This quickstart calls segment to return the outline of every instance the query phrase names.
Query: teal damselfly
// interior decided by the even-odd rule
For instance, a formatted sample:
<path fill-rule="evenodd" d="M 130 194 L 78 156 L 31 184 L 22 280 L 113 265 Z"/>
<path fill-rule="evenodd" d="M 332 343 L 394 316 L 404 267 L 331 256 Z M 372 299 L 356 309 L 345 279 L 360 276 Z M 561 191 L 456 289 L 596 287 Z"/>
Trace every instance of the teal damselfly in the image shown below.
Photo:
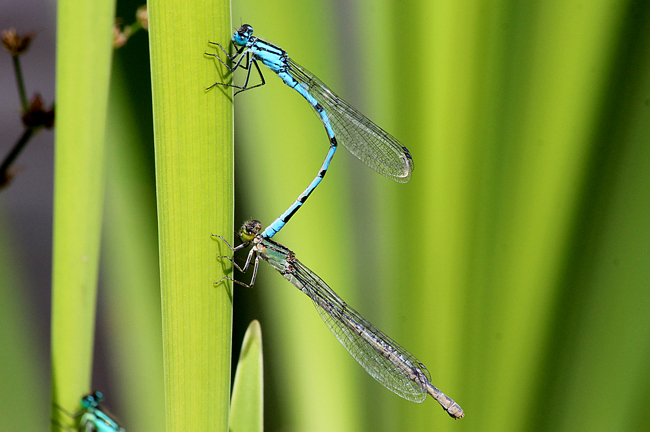
<path fill-rule="evenodd" d="M 101 409 L 99 405 L 104 399 L 103 393 L 96 391 L 81 398 L 80 404 L 82 409 L 72 415 L 60 407 L 57 408 L 73 419 L 78 419 L 77 428 L 78 432 L 126 432 L 124 428 L 119 425 L 105 410 Z M 56 423 L 64 429 L 70 431 L 69 427 Z"/>
<path fill-rule="evenodd" d="M 207 89 L 220 85 L 237 88 L 236 94 L 264 85 L 265 81 L 257 61 L 260 61 L 278 75 L 287 85 L 295 90 L 307 100 L 321 120 L 326 130 L 330 144 L 327 155 L 316 177 L 289 208 L 269 226 L 265 230 L 261 235 L 266 238 L 271 238 L 283 227 L 308 198 L 324 177 L 340 141 L 350 152 L 375 171 L 397 182 L 404 183 L 409 182 L 413 168 L 413 161 L 409 150 L 393 137 L 337 95 L 313 74 L 293 61 L 284 50 L 277 46 L 254 36 L 252 26 L 244 24 L 233 34 L 231 41 L 237 51 L 231 56 L 220 43 L 209 42 L 221 49 L 229 61 L 234 63 L 230 66 L 216 54 L 204 53 L 218 59 L 231 73 L 240 67 L 248 70 L 243 87 L 225 83 L 215 83 Z M 261 79 L 261 83 L 249 86 L 250 76 L 254 66 Z"/>

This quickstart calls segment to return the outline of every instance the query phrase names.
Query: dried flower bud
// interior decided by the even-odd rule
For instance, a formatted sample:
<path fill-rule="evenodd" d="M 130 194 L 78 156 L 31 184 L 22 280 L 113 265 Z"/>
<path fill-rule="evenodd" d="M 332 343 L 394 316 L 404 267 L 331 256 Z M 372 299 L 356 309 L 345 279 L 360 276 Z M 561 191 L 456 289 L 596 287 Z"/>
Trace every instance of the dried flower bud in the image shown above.
<path fill-rule="evenodd" d="M 38 93 L 33 96 L 26 113 L 23 113 L 22 120 L 23 124 L 27 127 L 34 128 L 42 126 L 48 129 L 52 128 L 54 124 L 54 108 L 47 110 L 44 107 L 44 101 Z"/>
<path fill-rule="evenodd" d="M 16 28 L 10 28 L 10 29 L 2 31 L 2 43 L 4 48 L 10 53 L 15 56 L 18 55 L 27 50 L 34 36 L 32 32 L 28 33 L 23 36 L 18 35 Z"/>

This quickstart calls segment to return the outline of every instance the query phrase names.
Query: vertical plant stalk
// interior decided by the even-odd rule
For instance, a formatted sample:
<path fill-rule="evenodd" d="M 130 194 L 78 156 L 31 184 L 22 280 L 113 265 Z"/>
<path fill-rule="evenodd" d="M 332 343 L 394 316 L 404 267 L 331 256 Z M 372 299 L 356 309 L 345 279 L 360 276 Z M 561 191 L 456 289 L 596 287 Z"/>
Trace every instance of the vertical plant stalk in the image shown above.
<path fill-rule="evenodd" d="M 116 64 L 111 80 L 108 121 L 108 129 L 114 132 L 107 136 L 106 152 L 107 172 L 104 231 L 102 247 L 102 307 L 105 311 L 102 316 L 106 319 L 107 353 L 110 357 L 112 385 L 110 407 L 114 408 L 112 401 L 119 398 L 119 419 L 128 431 L 161 431 L 165 430 L 162 341 L 158 252 L 158 238 L 154 180 L 148 147 L 152 141 L 142 142 L 143 136 L 140 132 L 145 126 L 138 121 L 148 113 L 138 113 L 129 90 L 134 85 L 142 85 L 146 79 L 125 76 L 141 66 L 148 58 L 123 66 Z"/>
<path fill-rule="evenodd" d="M 20 60 L 19 55 L 13 55 L 12 57 L 15 73 L 17 79 L 17 83 L 19 94 L 20 99 L 23 112 L 27 111 L 28 105 L 24 83 L 22 72 L 20 64 Z"/>
<path fill-rule="evenodd" d="M 226 1 L 197 2 L 182 0 L 172 3 L 156 1 L 149 2 L 149 19 L 154 121 L 155 152 L 163 331 L 163 349 L 165 380 L 166 425 L 169 432 L 206 430 L 228 431 L 232 309 L 232 287 L 229 283 L 215 284 L 228 268 L 216 256 L 227 254 L 227 248 L 210 236 L 214 233 L 233 238 L 233 112 L 231 91 L 218 89 L 208 92 L 204 89 L 215 81 L 214 63 L 204 56 L 209 40 L 228 43 L 230 30 L 230 4 Z"/>
<path fill-rule="evenodd" d="M 78 409 L 80 396 L 90 390 L 94 334 L 96 289 L 104 188 L 104 141 L 112 47 L 112 28 L 115 12 L 114 0 L 87 2 L 80 0 L 64 0 L 58 3 L 56 81 L 57 107 L 57 125 L 55 139 L 54 222 L 52 318 L 52 387 L 53 402 L 52 418 L 61 424 L 71 426 L 72 420 L 55 406 L 74 413 Z"/>

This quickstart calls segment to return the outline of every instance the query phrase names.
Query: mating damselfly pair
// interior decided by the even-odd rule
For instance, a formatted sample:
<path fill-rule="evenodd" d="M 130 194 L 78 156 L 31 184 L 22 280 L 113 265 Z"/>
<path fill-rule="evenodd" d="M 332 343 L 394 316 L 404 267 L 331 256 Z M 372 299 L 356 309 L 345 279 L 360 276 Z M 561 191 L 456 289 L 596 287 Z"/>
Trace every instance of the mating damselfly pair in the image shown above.
<path fill-rule="evenodd" d="M 366 371 L 385 387 L 406 399 L 415 402 L 423 402 L 429 393 L 455 419 L 463 418 L 464 413 L 461 407 L 432 384 L 429 372 L 419 360 L 374 326 L 348 305 L 319 277 L 296 259 L 292 251 L 270 239 L 280 230 L 302 205 L 324 177 L 340 141 L 350 152 L 377 172 L 396 181 L 405 183 L 409 181 L 413 167 L 412 156 L 406 147 L 338 96 L 314 75 L 296 63 L 279 47 L 254 36 L 252 27 L 245 23 L 231 36 L 236 52 L 232 55 L 220 44 L 212 42 L 226 54 L 227 62 L 215 54 L 207 54 L 216 58 L 232 72 L 241 67 L 248 71 L 243 86 L 226 83 L 216 83 L 208 88 L 220 85 L 237 88 L 236 94 L 266 84 L 257 61 L 270 68 L 289 86 L 305 98 L 319 117 L 326 130 L 330 145 L 327 155 L 317 176 L 290 207 L 260 234 L 262 224 L 255 220 L 246 222 L 238 234 L 243 243 L 236 247 L 230 246 L 223 237 L 219 236 L 233 252 L 252 245 L 244 266 L 239 267 L 230 256 L 221 257 L 229 259 L 238 270 L 245 272 L 254 258 L 253 275 L 249 285 L 226 276 L 220 281 L 229 280 L 244 286 L 252 286 L 255 282 L 260 258 L 267 262 L 295 286 L 310 297 L 328 328 Z M 249 86 L 250 76 L 254 66 L 261 79 L 261 83 Z"/>

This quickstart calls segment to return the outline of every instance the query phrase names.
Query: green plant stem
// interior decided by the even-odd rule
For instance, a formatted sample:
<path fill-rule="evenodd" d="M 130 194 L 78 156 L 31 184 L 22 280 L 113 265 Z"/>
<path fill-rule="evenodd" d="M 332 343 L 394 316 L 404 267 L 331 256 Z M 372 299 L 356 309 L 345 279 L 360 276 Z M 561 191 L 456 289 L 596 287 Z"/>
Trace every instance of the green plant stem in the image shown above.
<path fill-rule="evenodd" d="M 0 167 L 0 182 L 4 181 L 6 173 L 13 162 L 24 148 L 29 141 L 30 138 L 36 133 L 39 128 L 27 127 L 19 139 L 10 152 L 3 161 Z M 27 112 L 29 108 L 27 100 L 23 77 L 20 62 L 19 55 L 12 55 L 12 59 L 15 72 L 18 90 L 23 113 Z"/>
<path fill-rule="evenodd" d="M 90 392 L 95 321 L 97 279 L 104 193 L 104 140 L 112 50 L 112 31 L 115 12 L 114 0 L 100 0 L 89 2 L 82 0 L 63 0 L 57 4 L 57 49 L 56 68 L 57 126 L 55 132 L 54 196 L 51 347 L 52 351 L 52 391 L 53 403 L 51 416 L 54 421 L 72 428 L 74 420 L 63 414 L 62 409 L 68 412 L 77 412 L 82 394 Z M 52 428 L 58 430 L 53 422 Z"/>
<path fill-rule="evenodd" d="M 226 254 L 226 247 L 211 238 L 213 232 L 233 238 L 233 112 L 231 92 L 204 91 L 214 77 L 214 63 L 203 56 L 209 40 L 227 41 L 231 27 L 229 1 L 200 2 L 182 0 L 172 3 L 152 0 L 149 4 L 151 64 L 153 97 L 155 154 L 163 337 L 163 358 L 165 377 L 166 428 L 168 432 L 209 430 L 226 432 L 228 428 L 232 311 L 232 288 L 230 284 L 215 286 L 215 282 L 222 278 L 226 269 L 216 256 Z"/>
<path fill-rule="evenodd" d="M 20 64 L 19 55 L 13 55 L 12 57 L 17 83 L 20 98 L 23 112 L 26 112 L 28 108 L 28 104 L 26 94 L 22 72 Z"/>
<path fill-rule="evenodd" d="M 10 152 L 6 157 L 0 166 L 0 179 L 4 178 L 7 171 L 13 162 L 17 157 L 25 146 L 29 140 L 35 133 L 38 130 L 35 128 L 26 128 L 18 141 L 14 146 Z"/>

